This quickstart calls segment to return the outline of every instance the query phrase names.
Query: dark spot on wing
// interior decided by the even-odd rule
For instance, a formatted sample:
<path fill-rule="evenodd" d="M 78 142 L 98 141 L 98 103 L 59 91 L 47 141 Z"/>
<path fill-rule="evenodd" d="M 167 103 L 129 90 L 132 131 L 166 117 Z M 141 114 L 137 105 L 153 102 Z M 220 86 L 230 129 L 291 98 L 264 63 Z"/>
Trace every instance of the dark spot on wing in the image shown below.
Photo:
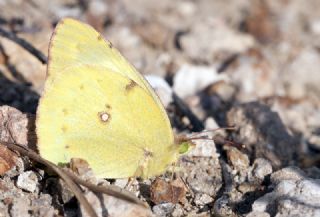
<path fill-rule="evenodd" d="M 66 133 L 68 129 L 67 126 L 63 125 L 61 128 L 62 132 L 65 133 Z"/>
<path fill-rule="evenodd" d="M 131 79 L 130 78 L 130 82 L 126 85 L 125 90 L 128 92 L 134 88 L 136 85 L 137 87 L 137 83 Z"/>
<path fill-rule="evenodd" d="M 112 109 L 111 105 L 110 105 L 106 103 L 105 106 L 108 110 Z"/>
<path fill-rule="evenodd" d="M 153 157 L 153 153 L 150 151 L 144 148 L 143 147 L 144 155 L 144 156 L 146 159 L 150 157 Z"/>
<path fill-rule="evenodd" d="M 100 35 L 96 38 L 100 41 L 104 38 L 99 34 Z"/>
<path fill-rule="evenodd" d="M 69 111 L 68 110 L 64 108 L 62 111 L 64 116 L 68 115 Z"/>
<path fill-rule="evenodd" d="M 108 44 L 110 49 L 114 48 L 113 47 L 113 45 L 109 40 L 109 44 Z"/>

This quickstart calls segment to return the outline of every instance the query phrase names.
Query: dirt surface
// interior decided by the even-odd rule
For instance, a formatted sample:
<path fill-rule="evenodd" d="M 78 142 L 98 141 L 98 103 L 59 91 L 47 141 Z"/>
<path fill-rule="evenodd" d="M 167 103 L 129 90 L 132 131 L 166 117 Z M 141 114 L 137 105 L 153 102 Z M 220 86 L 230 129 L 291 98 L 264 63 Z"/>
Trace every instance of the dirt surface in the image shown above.
<path fill-rule="evenodd" d="M 158 94 L 166 108 L 176 134 L 206 135 L 215 140 L 196 140 L 196 148 L 180 158 L 174 179 L 170 172 L 148 180 L 133 180 L 129 190 L 149 205 L 146 209 L 107 195 L 97 195 L 86 189 L 84 194 L 100 216 L 246 216 L 250 217 L 320 216 L 320 171 L 318 167 L 320 160 L 320 18 L 320 1 L 280 0 L 218 0 L 176 0 L 135 0 L 63 0 L 48 1 L 38 0 L 0 0 L 0 28 L 26 40 L 46 55 L 50 38 L 56 23 L 63 17 L 72 17 L 90 24 L 103 34 L 147 78 Z M 25 157 L 17 156 L 5 147 L 0 147 L 0 172 L 11 169 L 0 176 L 0 216 L 87 216 L 86 212 L 63 182 L 44 167 Z M 46 76 L 46 66 L 19 45 L 0 34 L 0 140 L 19 143 L 34 148 L 36 144 L 34 129 L 35 114 Z M 81 177 L 96 184 L 125 187 L 128 180 L 98 180 L 86 170 Z M 218 130 L 194 134 L 200 131 L 232 126 L 233 130 Z"/>

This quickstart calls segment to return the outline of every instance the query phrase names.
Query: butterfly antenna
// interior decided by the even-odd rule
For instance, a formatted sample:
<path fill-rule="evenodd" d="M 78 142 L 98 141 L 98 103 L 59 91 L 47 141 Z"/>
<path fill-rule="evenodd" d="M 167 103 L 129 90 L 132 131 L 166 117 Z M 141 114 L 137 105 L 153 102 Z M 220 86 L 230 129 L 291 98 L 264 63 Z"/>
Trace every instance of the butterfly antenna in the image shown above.
<path fill-rule="evenodd" d="M 235 142 L 230 140 L 225 139 L 221 142 L 224 143 L 226 145 L 235 147 L 239 149 L 244 149 L 247 147 L 244 144 Z M 197 135 L 193 136 L 186 138 L 186 140 L 208 140 L 213 141 L 216 139 L 210 138 L 209 139 L 208 135 L 204 135 L 200 136 Z M 219 130 L 235 130 L 235 127 L 224 127 L 215 129 L 207 130 L 201 131 L 204 132 L 213 132 Z"/>
<path fill-rule="evenodd" d="M 205 139 L 203 140 L 207 139 L 209 140 L 212 138 L 208 138 L 208 136 L 207 135 L 204 135 L 200 136 L 193 136 L 195 137 L 192 136 L 188 138 L 185 139 L 192 140 L 198 140 Z"/>
<path fill-rule="evenodd" d="M 228 126 L 230 127 L 221 127 L 214 129 L 209 129 L 201 131 L 202 132 L 214 132 L 220 130 L 235 130 L 237 129 L 233 126 Z"/>
<path fill-rule="evenodd" d="M 198 133 L 214 132 L 220 130 L 235 130 L 235 127 L 233 126 L 229 126 L 231 127 L 222 127 L 214 129 L 202 130 L 204 131 L 202 131 Z M 196 136 L 192 136 L 188 138 L 189 140 L 200 139 L 207 139 L 211 140 L 207 135 L 203 136 L 202 136 L 194 135 Z"/>
<path fill-rule="evenodd" d="M 173 166 L 171 176 L 171 180 L 169 181 L 173 181 L 174 179 L 175 173 L 175 169 L 177 165 L 175 161 L 172 165 Z"/>

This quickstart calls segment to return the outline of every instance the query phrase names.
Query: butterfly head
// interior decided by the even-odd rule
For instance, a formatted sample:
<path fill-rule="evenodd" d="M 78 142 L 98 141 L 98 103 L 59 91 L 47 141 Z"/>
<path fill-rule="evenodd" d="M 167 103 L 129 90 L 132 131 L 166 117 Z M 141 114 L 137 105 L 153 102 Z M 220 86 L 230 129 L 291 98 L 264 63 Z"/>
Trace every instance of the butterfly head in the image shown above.
<path fill-rule="evenodd" d="M 193 143 L 192 139 L 187 137 L 183 135 L 181 136 L 182 135 L 175 137 L 175 143 L 178 147 L 178 153 L 182 155 L 187 153 L 191 150 L 196 146 L 194 142 Z"/>

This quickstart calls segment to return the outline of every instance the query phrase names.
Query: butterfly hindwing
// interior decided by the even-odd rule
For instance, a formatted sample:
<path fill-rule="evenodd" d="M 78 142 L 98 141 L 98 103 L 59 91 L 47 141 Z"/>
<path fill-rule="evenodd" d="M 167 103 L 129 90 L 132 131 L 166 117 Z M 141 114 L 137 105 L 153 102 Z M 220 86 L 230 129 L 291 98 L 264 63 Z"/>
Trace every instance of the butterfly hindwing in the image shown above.
<path fill-rule="evenodd" d="M 73 157 L 86 159 L 98 177 L 120 178 L 138 175 L 148 177 L 163 172 L 166 166 L 175 160 L 175 150 L 173 150 L 173 141 L 172 130 L 166 127 L 166 119 L 150 94 L 133 80 L 103 67 L 87 65 L 70 67 L 61 72 L 58 76 L 49 76 L 45 90 L 38 109 L 37 126 L 38 141 L 40 154 L 46 158 L 56 163 L 67 163 Z M 139 169 L 146 166 L 143 170 Z"/>

